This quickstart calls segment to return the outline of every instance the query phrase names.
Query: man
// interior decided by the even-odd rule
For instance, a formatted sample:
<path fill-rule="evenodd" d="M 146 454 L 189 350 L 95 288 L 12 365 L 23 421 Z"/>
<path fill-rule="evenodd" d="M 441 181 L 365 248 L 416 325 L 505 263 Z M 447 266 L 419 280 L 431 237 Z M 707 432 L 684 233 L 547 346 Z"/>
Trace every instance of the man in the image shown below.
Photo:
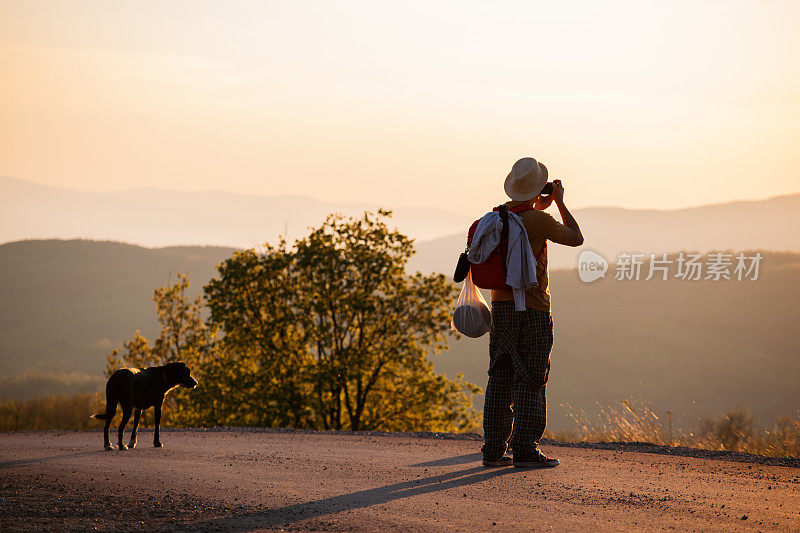
<path fill-rule="evenodd" d="M 548 174 L 546 167 L 532 158 L 523 158 L 516 162 L 505 181 L 504 188 L 511 201 L 506 203 L 509 208 L 524 203 L 534 208 L 519 213 L 537 261 L 536 272 L 538 285 L 528 289 L 525 294 L 526 310 L 515 312 L 512 289 L 492 290 L 492 328 L 489 347 L 490 363 L 484 410 L 484 429 L 483 464 L 487 466 L 505 466 L 513 461 L 505 455 L 510 438 L 513 451 L 514 467 L 525 468 L 555 467 L 559 464 L 558 460 L 545 457 L 538 448 L 546 423 L 546 405 L 545 390 L 550 367 L 550 354 L 553 343 L 553 323 L 550 311 L 550 294 L 548 288 L 547 241 L 569 246 L 581 246 L 584 240 L 580 228 L 564 203 L 564 189 L 559 179 L 554 181 L 552 194 L 545 196 L 540 194 L 547 182 Z M 544 211 L 553 201 L 559 209 L 563 224 Z"/>

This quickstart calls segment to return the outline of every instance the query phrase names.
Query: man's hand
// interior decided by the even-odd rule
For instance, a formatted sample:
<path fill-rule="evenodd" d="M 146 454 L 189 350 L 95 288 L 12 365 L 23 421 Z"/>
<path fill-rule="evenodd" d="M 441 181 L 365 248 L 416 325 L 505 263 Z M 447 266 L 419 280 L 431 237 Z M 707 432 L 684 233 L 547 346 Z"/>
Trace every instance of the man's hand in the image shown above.
<path fill-rule="evenodd" d="M 564 197 L 564 188 L 561 180 L 553 180 L 553 192 L 551 196 L 558 206 L 563 205 Z"/>
<path fill-rule="evenodd" d="M 548 208 L 552 204 L 553 200 L 553 195 L 539 195 L 536 200 L 534 208 L 538 210 L 544 210 Z"/>

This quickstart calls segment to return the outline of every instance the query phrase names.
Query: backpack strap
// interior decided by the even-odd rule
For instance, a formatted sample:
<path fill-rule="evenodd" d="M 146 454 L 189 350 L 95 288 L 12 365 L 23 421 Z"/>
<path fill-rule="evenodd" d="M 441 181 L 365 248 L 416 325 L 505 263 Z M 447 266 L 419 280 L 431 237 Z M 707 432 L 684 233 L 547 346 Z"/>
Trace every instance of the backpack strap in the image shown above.
<path fill-rule="evenodd" d="M 501 240 L 508 240 L 508 224 L 509 220 L 508 215 L 508 211 L 507 207 L 503 204 L 493 210 L 498 211 L 500 217 L 503 225 L 501 232 Z"/>
<path fill-rule="evenodd" d="M 502 222 L 501 239 L 501 243 L 503 242 L 508 243 L 509 225 L 509 220 L 507 207 L 503 203 L 494 210 L 498 211 Z M 501 261 L 503 269 L 503 279 L 506 279 L 507 273 L 507 267 L 504 256 Z"/>

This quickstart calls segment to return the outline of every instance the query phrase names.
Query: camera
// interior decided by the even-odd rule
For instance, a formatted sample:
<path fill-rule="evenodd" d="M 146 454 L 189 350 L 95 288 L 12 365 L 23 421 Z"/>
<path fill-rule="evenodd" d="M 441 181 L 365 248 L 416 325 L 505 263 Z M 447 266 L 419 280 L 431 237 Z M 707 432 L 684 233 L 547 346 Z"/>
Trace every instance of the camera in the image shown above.
<path fill-rule="evenodd" d="M 540 193 L 544 195 L 548 195 L 552 194 L 553 190 L 553 183 L 551 182 L 547 182 L 544 187 Z"/>

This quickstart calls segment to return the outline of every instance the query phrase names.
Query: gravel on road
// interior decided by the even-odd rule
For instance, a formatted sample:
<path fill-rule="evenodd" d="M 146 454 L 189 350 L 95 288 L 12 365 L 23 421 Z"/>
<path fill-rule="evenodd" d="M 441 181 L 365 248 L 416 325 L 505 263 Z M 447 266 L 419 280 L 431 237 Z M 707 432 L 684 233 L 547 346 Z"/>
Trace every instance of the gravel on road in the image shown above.
<path fill-rule="evenodd" d="M 790 462 L 755 461 L 751 457 L 688 457 L 646 444 L 563 446 L 543 444 L 543 452 L 562 461 L 558 468 L 539 470 L 482 467 L 479 441 L 475 436 L 360 434 L 230 429 L 226 430 L 163 430 L 164 448 L 152 448 L 150 431 L 141 430 L 136 450 L 103 452 L 101 432 L 28 432 L 0 434 L 0 530 L 171 530 L 175 531 L 336 530 L 502 531 L 515 529 L 644 531 L 663 530 L 745 531 L 800 531 L 800 470 Z"/>

